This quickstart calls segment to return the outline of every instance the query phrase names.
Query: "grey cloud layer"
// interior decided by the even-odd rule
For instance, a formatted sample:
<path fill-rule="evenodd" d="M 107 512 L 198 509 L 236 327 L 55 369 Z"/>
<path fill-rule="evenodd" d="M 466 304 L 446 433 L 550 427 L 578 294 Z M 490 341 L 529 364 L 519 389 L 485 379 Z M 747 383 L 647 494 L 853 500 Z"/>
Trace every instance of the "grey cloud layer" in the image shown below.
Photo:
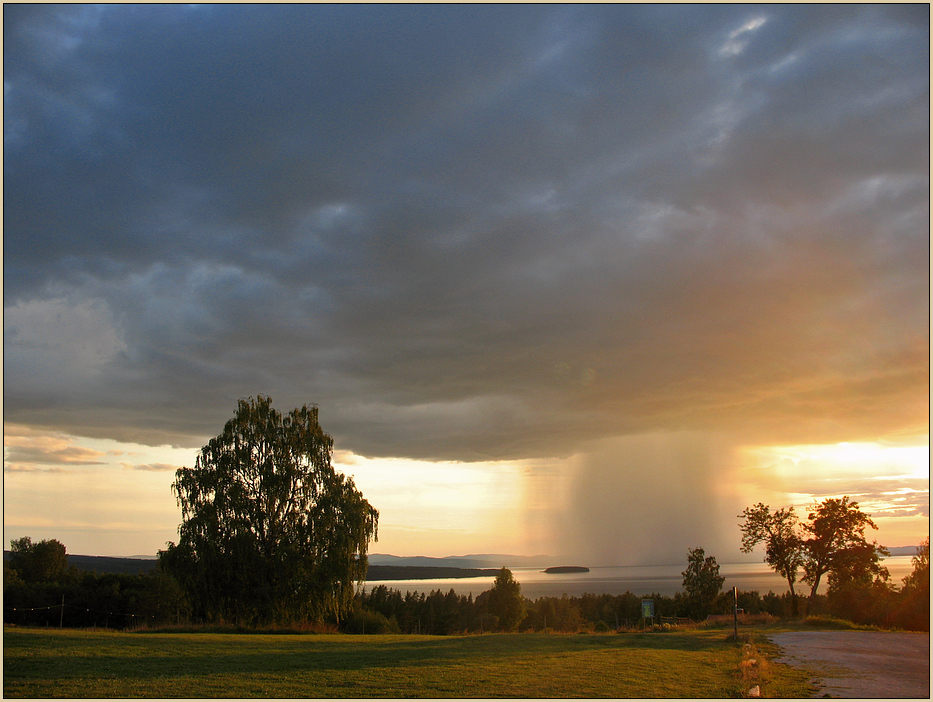
<path fill-rule="evenodd" d="M 270 393 L 281 408 L 315 401 L 340 447 L 372 455 L 467 459 L 570 453 L 586 439 L 662 429 L 728 429 L 755 440 L 840 440 L 879 433 L 925 431 L 928 413 L 929 34 L 926 10 L 893 7 L 261 6 L 6 7 L 5 12 L 5 317 L 5 410 L 12 420 L 97 436 L 196 445 L 219 429 L 241 396 Z M 46 323 L 55 309 L 87 319 L 82 330 Z M 110 354 L 61 355 L 69 344 Z"/>

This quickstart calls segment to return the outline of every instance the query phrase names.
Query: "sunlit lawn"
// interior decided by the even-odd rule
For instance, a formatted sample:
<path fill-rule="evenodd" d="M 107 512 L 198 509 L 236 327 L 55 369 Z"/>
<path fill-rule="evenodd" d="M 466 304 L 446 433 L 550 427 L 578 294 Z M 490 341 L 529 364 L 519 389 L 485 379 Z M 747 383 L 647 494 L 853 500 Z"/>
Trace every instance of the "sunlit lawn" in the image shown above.
<path fill-rule="evenodd" d="M 382 636 L 152 633 L 4 628 L 4 697 L 190 697 L 618 697 L 741 697 L 751 684 L 742 662 L 752 648 L 731 642 L 728 631 L 719 630 L 613 634 L 560 635 L 530 634 L 453 636 Z M 803 672 L 772 663 L 761 680 L 763 696 L 800 697 L 812 694 Z"/>

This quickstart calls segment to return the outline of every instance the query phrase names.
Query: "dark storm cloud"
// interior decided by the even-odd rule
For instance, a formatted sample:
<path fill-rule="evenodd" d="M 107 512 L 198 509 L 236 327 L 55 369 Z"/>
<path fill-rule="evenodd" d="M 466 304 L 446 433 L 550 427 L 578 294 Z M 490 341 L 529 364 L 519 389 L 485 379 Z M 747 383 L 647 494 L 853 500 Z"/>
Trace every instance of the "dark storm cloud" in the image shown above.
<path fill-rule="evenodd" d="M 468 459 L 571 453 L 585 440 L 655 430 L 728 430 L 759 441 L 839 440 L 880 433 L 925 431 L 928 416 L 929 26 L 926 8 L 883 6 L 63 6 L 5 6 L 5 411 L 12 421 L 95 436 L 196 446 L 220 429 L 240 397 L 269 393 L 281 409 L 315 401 L 340 447 L 366 454 Z"/>

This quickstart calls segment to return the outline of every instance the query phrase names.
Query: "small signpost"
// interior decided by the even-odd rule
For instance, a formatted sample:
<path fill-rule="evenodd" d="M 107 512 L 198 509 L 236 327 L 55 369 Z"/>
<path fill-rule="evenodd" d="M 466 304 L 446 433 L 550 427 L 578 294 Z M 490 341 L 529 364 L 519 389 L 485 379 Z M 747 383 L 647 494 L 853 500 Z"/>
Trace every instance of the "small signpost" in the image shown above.
<path fill-rule="evenodd" d="M 645 620 L 651 619 L 653 625 L 654 611 L 654 600 L 648 599 L 643 599 L 641 602 L 642 606 L 642 610 L 643 628 Z"/>

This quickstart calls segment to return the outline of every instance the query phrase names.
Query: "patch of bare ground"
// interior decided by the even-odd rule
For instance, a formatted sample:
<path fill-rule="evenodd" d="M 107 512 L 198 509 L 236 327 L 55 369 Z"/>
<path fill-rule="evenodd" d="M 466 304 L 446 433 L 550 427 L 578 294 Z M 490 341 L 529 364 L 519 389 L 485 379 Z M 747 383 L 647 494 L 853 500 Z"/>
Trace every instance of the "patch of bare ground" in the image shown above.
<path fill-rule="evenodd" d="M 812 671 L 820 687 L 817 696 L 843 698 L 930 698 L 930 639 L 928 633 L 869 631 L 800 631 L 769 634 L 770 640 L 782 649 L 782 655 L 773 660 Z"/>

